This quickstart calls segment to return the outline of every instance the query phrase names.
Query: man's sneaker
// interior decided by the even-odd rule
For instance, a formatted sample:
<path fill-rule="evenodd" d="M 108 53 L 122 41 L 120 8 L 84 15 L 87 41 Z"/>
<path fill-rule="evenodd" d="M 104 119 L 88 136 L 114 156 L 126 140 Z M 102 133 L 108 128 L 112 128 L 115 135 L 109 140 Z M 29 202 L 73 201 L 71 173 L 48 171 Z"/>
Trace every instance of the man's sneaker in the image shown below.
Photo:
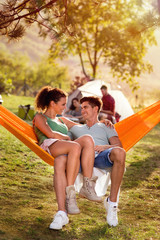
<path fill-rule="evenodd" d="M 96 181 L 98 177 L 94 177 L 90 178 L 86 177 L 83 177 L 83 185 L 79 193 L 79 196 L 84 198 L 88 198 L 86 199 L 97 202 L 102 202 L 102 198 L 97 196 L 96 192 L 95 191 L 95 187 Z"/>
<path fill-rule="evenodd" d="M 68 214 L 79 214 L 80 212 L 80 211 L 77 205 L 76 200 L 76 194 L 75 189 L 73 185 L 69 186 L 67 186 L 66 189 L 66 210 Z"/>
<path fill-rule="evenodd" d="M 53 221 L 50 225 L 49 228 L 54 230 L 58 230 L 62 229 L 63 226 L 69 223 L 69 218 L 68 218 L 66 213 L 61 211 L 62 212 L 57 212 L 55 216 L 54 217 Z"/>
<path fill-rule="evenodd" d="M 104 201 L 104 205 L 107 212 L 107 214 L 106 218 L 107 222 L 110 226 L 114 226 L 114 227 L 118 225 L 118 219 L 117 212 L 118 208 L 117 206 L 113 206 L 108 202 L 108 198 L 107 197 Z"/>

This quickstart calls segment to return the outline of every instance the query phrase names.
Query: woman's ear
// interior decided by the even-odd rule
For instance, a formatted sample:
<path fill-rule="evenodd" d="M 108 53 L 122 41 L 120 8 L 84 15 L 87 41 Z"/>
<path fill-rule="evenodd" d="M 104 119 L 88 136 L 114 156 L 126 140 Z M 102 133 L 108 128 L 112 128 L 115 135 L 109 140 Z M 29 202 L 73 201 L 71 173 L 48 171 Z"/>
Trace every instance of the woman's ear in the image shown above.
<path fill-rule="evenodd" d="M 52 99 L 50 102 L 50 106 L 52 106 L 52 108 L 55 104 L 55 103 Z"/>

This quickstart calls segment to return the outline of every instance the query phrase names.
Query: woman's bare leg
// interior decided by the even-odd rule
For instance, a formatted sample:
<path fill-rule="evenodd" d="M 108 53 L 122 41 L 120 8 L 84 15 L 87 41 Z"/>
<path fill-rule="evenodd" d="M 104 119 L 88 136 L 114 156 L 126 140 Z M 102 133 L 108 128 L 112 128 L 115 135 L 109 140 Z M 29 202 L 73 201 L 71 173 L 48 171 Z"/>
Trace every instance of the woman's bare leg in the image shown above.
<path fill-rule="evenodd" d="M 52 155 L 52 156 L 56 158 L 58 156 L 63 154 L 67 154 L 66 172 L 67 182 L 67 186 L 74 185 L 74 183 L 78 173 L 80 165 L 80 159 L 81 147 L 79 143 L 75 142 L 59 140 L 60 141 L 58 141 L 50 146 L 49 148 Z"/>
<path fill-rule="evenodd" d="M 67 183 L 66 172 L 67 156 L 63 155 L 62 155 L 55 158 L 54 163 L 54 187 L 57 201 L 58 207 L 58 211 L 66 211 L 65 205 L 66 195 L 66 189 Z"/>
<path fill-rule="evenodd" d="M 91 178 L 92 176 L 93 169 L 95 156 L 94 146 L 94 142 L 92 137 L 88 135 L 85 135 L 75 140 L 76 143 L 77 141 L 80 145 L 82 149 L 81 154 L 81 163 L 83 174 L 84 178 L 85 177 Z"/>

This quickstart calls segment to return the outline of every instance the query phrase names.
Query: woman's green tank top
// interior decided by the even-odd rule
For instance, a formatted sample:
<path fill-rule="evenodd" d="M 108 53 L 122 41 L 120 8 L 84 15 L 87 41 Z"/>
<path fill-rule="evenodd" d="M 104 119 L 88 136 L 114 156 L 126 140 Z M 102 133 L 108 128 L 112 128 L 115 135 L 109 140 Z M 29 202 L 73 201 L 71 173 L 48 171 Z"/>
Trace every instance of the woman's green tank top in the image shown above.
<path fill-rule="evenodd" d="M 66 125 L 65 125 L 61 119 L 62 118 L 57 118 L 61 121 L 57 121 L 54 119 L 52 119 L 43 114 L 47 119 L 47 122 L 50 127 L 53 131 L 59 132 L 63 134 L 66 134 L 67 136 L 68 130 L 68 129 Z M 38 139 L 39 145 L 41 145 L 45 139 L 48 139 L 48 137 L 41 132 L 37 127 L 34 127 L 34 129 Z"/>

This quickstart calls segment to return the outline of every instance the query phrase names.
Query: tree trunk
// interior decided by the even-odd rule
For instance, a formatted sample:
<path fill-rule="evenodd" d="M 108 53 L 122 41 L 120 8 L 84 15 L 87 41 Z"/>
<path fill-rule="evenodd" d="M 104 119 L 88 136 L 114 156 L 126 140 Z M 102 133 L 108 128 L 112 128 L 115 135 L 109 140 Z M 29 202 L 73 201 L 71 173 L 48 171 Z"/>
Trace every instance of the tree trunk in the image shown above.
<path fill-rule="evenodd" d="M 81 64 L 83 75 L 84 73 L 85 77 L 89 78 L 88 74 L 86 73 L 83 61 L 82 55 L 80 49 L 78 47 L 78 52 Z"/>

